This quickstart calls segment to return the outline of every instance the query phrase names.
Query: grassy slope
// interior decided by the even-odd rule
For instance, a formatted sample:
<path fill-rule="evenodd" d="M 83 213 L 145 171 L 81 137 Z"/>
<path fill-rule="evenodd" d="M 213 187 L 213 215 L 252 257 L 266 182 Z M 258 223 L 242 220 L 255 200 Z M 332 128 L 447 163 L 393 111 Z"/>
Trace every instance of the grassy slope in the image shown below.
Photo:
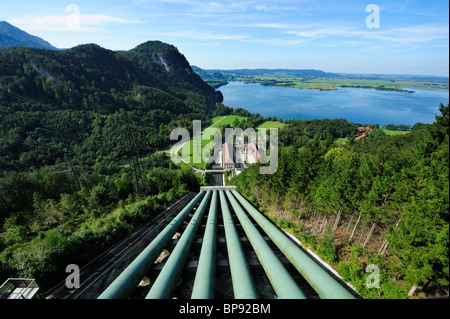
<path fill-rule="evenodd" d="M 278 121 L 266 121 L 266 122 L 258 126 L 258 128 L 264 128 L 268 129 L 273 128 L 282 128 L 287 124 L 281 123 Z"/>
<path fill-rule="evenodd" d="M 382 129 L 383 132 L 387 135 L 391 136 L 398 135 L 402 135 L 407 134 L 412 131 L 400 131 L 394 130 Z"/>

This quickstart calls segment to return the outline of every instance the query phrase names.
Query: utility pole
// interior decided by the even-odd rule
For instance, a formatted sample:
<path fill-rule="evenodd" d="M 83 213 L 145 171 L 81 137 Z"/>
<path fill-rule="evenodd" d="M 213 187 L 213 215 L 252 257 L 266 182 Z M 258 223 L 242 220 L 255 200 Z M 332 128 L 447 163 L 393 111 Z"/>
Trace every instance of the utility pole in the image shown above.
<path fill-rule="evenodd" d="M 69 162 L 70 169 L 74 177 L 75 181 L 75 186 L 76 186 L 78 191 L 82 190 L 81 189 L 81 184 L 78 178 L 78 176 L 74 167 L 71 161 L 72 160 L 67 161 Z"/>
<path fill-rule="evenodd" d="M 130 120 L 127 113 L 123 113 L 125 123 L 124 136 L 126 146 L 128 153 L 131 157 L 131 165 L 135 181 L 135 194 L 146 193 L 148 192 L 148 182 L 140 162 L 139 155 L 137 140 L 135 133 L 136 128 L 133 128 L 130 123 Z"/>

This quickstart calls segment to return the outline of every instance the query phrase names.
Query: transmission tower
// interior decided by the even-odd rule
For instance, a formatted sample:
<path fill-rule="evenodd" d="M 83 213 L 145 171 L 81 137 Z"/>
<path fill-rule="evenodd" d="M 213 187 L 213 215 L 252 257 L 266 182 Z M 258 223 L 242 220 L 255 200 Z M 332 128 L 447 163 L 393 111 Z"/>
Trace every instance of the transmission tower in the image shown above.
<path fill-rule="evenodd" d="M 128 153 L 131 158 L 131 166 L 133 173 L 135 182 L 134 189 L 136 194 L 145 194 L 149 192 L 149 188 L 148 181 L 140 160 L 139 143 L 145 143 L 145 141 L 139 141 L 140 139 L 136 136 L 137 131 L 144 131 L 140 128 L 134 127 L 131 123 L 129 118 L 128 113 L 124 112 L 123 115 L 124 124 L 123 135 L 126 148 Z"/>

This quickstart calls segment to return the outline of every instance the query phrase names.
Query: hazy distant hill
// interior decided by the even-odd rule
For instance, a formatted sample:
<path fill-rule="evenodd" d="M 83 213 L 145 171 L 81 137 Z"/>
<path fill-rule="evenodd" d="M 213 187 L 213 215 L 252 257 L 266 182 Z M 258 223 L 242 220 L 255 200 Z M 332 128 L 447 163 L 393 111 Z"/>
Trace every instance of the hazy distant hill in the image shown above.
<path fill-rule="evenodd" d="M 5 21 L 0 21 L 0 49 L 11 47 L 26 47 L 42 49 L 53 50 L 59 50 L 53 46 L 48 42 L 36 36 L 31 35 L 24 31 L 12 25 Z"/>
<path fill-rule="evenodd" d="M 337 76 L 337 74 L 325 72 L 320 70 L 310 69 L 245 69 L 225 70 L 215 69 L 205 70 L 195 66 L 193 66 L 194 71 L 200 74 L 209 74 L 214 73 L 219 74 L 228 75 L 232 74 L 236 76 L 261 76 L 269 74 L 287 74 L 293 76 L 297 76 L 310 77 L 308 76 L 321 77 L 325 76 L 328 77 Z"/>
<path fill-rule="evenodd" d="M 215 88 L 225 85 L 230 81 L 242 81 L 246 83 L 258 83 L 264 85 L 329 90 L 333 90 L 338 86 L 373 88 L 380 90 L 392 90 L 404 92 L 413 92 L 402 89 L 402 87 L 408 87 L 432 89 L 448 89 L 449 85 L 449 78 L 441 76 L 413 75 L 358 74 L 342 73 L 333 73 L 312 69 L 237 69 L 233 70 L 211 69 L 207 70 L 194 66 L 192 68 L 202 79 Z"/>
<path fill-rule="evenodd" d="M 268 77 L 293 78 L 330 78 L 339 76 L 338 74 L 330 73 L 319 70 L 311 69 L 239 69 L 231 70 L 211 69 L 205 70 L 193 65 L 192 69 L 203 78 L 202 79 L 212 86 L 216 88 L 226 84 L 230 81 L 242 80 L 251 82 L 256 80 L 260 84 L 262 79 L 264 83 L 268 80 L 262 78 Z M 272 83 L 273 79 L 268 81 Z"/>

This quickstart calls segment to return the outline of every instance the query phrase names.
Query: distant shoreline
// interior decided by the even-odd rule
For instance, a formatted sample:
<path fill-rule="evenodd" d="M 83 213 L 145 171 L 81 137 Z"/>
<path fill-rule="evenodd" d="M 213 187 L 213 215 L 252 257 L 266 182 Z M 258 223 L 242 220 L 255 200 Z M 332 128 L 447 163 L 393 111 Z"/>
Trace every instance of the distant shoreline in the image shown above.
<path fill-rule="evenodd" d="M 245 69 L 239 70 L 204 70 L 194 66 L 194 70 L 203 80 L 216 89 L 233 81 L 243 82 L 248 84 L 255 83 L 265 86 L 296 88 L 302 89 L 335 90 L 339 87 L 369 88 L 386 91 L 394 91 L 408 93 L 415 93 L 413 92 L 404 88 L 427 89 L 449 91 L 449 78 L 426 76 L 379 75 L 358 75 L 329 73 L 318 70 L 287 70 L 279 69 L 271 70 L 267 69 L 249 70 Z"/>
<path fill-rule="evenodd" d="M 301 87 L 301 86 L 288 85 L 284 85 L 277 83 L 265 83 L 257 80 L 249 81 L 241 79 L 234 79 L 220 84 L 212 85 L 216 90 L 223 86 L 227 85 L 231 82 L 242 82 L 245 84 L 258 84 L 264 86 L 280 87 L 298 89 L 307 89 L 323 91 L 331 91 L 336 90 L 340 87 L 345 88 L 352 88 L 373 89 L 383 91 L 390 91 L 408 93 L 412 94 L 417 92 L 416 91 L 403 89 L 406 87 L 413 89 L 427 89 L 441 91 L 449 91 L 449 88 L 438 88 L 410 85 L 402 87 L 387 87 L 375 85 L 350 85 L 348 84 L 334 85 L 330 87 L 326 87 L 314 86 L 315 85 Z"/>
<path fill-rule="evenodd" d="M 407 90 L 403 88 L 391 87 L 368 86 L 348 85 L 344 84 L 342 85 L 338 85 L 331 87 L 297 87 L 293 86 L 273 85 L 261 83 L 257 81 L 256 82 L 252 82 L 241 80 L 234 80 L 226 83 L 214 86 L 215 89 L 218 89 L 223 86 L 227 85 L 231 82 L 242 82 L 245 84 L 258 84 L 264 86 L 280 87 L 298 89 L 306 89 L 324 91 L 333 91 L 340 87 L 345 88 L 352 88 L 373 89 L 383 91 L 391 91 L 407 93 L 417 93 L 411 90 Z M 410 88 L 425 89 L 433 89 L 431 88 L 412 87 Z M 439 90 L 445 91 L 449 89 L 434 89 Z"/>

